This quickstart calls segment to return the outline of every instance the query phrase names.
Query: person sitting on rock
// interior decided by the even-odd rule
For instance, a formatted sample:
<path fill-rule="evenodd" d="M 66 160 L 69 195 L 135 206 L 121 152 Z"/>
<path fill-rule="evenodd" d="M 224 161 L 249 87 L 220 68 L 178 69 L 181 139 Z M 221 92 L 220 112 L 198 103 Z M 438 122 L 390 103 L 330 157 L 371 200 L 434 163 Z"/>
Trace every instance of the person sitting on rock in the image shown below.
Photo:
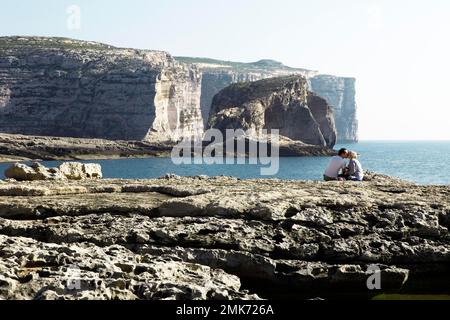
<path fill-rule="evenodd" d="M 348 153 L 348 157 L 350 160 L 348 167 L 348 178 L 346 179 L 353 181 L 363 181 L 364 179 L 364 174 L 362 166 L 359 160 L 358 159 L 358 155 L 357 153 L 352 151 Z"/>
<path fill-rule="evenodd" d="M 324 174 L 324 180 L 327 181 L 332 181 L 345 180 L 344 176 L 343 176 L 345 168 L 346 168 L 346 163 L 345 159 L 348 158 L 349 151 L 344 148 L 339 151 L 338 155 L 333 157 L 330 162 Z"/>

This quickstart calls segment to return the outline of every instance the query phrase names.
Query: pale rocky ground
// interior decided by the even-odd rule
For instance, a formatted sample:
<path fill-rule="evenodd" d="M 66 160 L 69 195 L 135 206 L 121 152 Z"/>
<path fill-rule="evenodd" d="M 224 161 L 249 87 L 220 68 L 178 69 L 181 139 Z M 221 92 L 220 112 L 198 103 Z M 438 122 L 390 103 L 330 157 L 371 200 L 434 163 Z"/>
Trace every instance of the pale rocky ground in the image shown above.
<path fill-rule="evenodd" d="M 0 298 L 11 299 L 113 299 L 245 299 L 268 298 L 368 298 L 378 293 L 367 290 L 368 269 L 373 263 L 381 268 L 382 292 L 391 291 L 397 292 L 403 287 L 404 292 L 448 293 L 450 286 L 450 186 L 421 186 L 379 175 L 369 175 L 370 181 L 358 183 L 264 180 L 242 180 L 226 177 L 209 178 L 205 177 L 182 178 L 174 176 L 153 180 L 125 180 L 0 182 Z"/>

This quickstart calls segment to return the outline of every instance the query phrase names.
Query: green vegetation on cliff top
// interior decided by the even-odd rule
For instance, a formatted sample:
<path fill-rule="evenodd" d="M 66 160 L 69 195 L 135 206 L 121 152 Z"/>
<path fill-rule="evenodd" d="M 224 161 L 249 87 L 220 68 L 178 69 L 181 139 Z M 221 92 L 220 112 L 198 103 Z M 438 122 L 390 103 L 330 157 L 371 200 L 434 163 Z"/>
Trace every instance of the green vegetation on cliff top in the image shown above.
<path fill-rule="evenodd" d="M 100 43 L 89 41 L 76 40 L 67 38 L 57 37 L 26 37 L 16 36 L 14 37 L 0 37 L 0 48 L 28 47 L 45 48 L 70 49 L 91 49 L 102 50 L 115 49 L 115 47 L 108 45 Z"/>
<path fill-rule="evenodd" d="M 0 48 L 15 48 L 19 47 L 24 48 L 42 48 L 65 49 L 80 49 L 103 50 L 108 50 L 119 49 L 119 48 L 109 45 L 92 41 L 86 41 L 60 37 L 17 36 L 13 36 L 9 37 L 0 37 Z M 300 68 L 294 68 L 286 66 L 280 62 L 273 60 L 266 59 L 255 62 L 249 63 L 225 61 L 207 58 L 191 57 L 173 57 L 180 62 L 190 64 L 203 64 L 206 69 L 210 64 L 211 68 L 222 68 L 237 71 L 260 71 L 264 70 L 269 71 L 276 71 L 276 70 L 292 72 L 307 72 L 311 70 Z"/>
<path fill-rule="evenodd" d="M 255 62 L 249 63 L 225 61 L 207 58 L 193 57 L 184 57 L 178 56 L 174 58 L 180 62 L 192 64 L 202 64 L 214 66 L 219 66 L 227 69 L 238 70 L 246 69 L 247 70 L 259 70 L 263 69 L 270 70 L 283 70 L 295 72 L 295 71 L 304 72 L 310 71 L 310 70 L 299 68 L 294 68 L 283 65 L 282 63 L 277 61 L 266 59 Z"/>

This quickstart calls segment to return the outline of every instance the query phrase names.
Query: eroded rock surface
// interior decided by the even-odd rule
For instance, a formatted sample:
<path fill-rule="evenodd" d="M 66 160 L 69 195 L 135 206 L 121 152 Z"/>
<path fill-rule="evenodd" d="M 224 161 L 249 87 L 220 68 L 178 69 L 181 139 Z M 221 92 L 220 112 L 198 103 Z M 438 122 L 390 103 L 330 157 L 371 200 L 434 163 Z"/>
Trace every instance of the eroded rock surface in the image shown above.
<path fill-rule="evenodd" d="M 450 255 L 450 188 L 446 186 L 421 186 L 379 175 L 370 174 L 367 182 L 359 183 L 265 180 L 242 180 L 226 177 L 200 177 L 184 178 L 172 175 L 156 180 L 128 180 L 4 182 L 0 186 L 0 298 L 39 299 L 65 298 L 70 299 L 244 299 L 265 298 L 367 298 L 378 293 L 368 290 L 367 281 L 374 267 L 380 272 L 383 291 L 441 293 L 449 293 Z"/>

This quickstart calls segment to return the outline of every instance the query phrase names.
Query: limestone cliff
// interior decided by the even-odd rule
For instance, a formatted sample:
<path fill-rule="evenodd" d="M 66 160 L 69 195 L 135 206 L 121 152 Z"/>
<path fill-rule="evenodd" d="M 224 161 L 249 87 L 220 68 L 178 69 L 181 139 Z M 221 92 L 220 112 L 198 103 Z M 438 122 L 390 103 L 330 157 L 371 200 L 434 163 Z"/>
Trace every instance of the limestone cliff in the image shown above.
<path fill-rule="evenodd" d="M 268 78 L 295 74 L 307 77 L 311 88 L 326 99 L 335 112 L 338 140 L 357 140 L 357 127 L 354 79 L 328 76 L 318 76 L 317 72 L 287 67 L 276 61 L 264 60 L 254 63 L 234 63 L 207 59 L 183 58 L 174 59 L 166 52 L 117 48 L 99 43 L 58 38 L 28 37 L 0 37 L 0 133 L 86 138 L 97 138 L 115 140 L 145 140 L 153 142 L 174 141 L 186 136 L 200 136 L 209 117 L 213 96 L 232 83 L 255 81 Z"/>
<path fill-rule="evenodd" d="M 201 75 L 196 68 L 178 62 L 165 52 L 125 49 L 121 49 L 97 43 L 58 38 L 22 37 L 1 37 L 0 42 L 0 132 L 34 135 L 131 140 L 174 140 L 186 136 L 197 136 L 203 134 L 203 125 L 199 106 L 200 102 Z"/>
<path fill-rule="evenodd" d="M 254 82 L 238 83 L 225 88 L 214 97 L 208 126 L 223 131 L 230 129 L 254 130 L 257 132 L 262 129 L 280 129 L 280 135 L 295 141 L 300 141 L 306 144 L 327 147 L 333 147 L 336 142 L 336 131 L 332 111 L 325 100 L 308 91 L 307 79 L 300 76 L 291 76 L 267 79 Z"/>
<path fill-rule="evenodd" d="M 353 78 L 346 78 L 327 75 L 318 75 L 310 79 L 311 89 L 320 96 L 326 99 L 333 108 L 338 135 L 340 141 L 358 141 L 358 123 L 356 111 L 357 111 L 355 98 L 356 92 L 355 86 L 356 80 Z"/>
<path fill-rule="evenodd" d="M 304 69 L 288 67 L 279 62 L 268 60 L 263 60 L 253 63 L 242 63 L 200 58 L 176 57 L 176 59 L 182 62 L 195 64 L 203 72 L 201 100 L 201 108 L 205 126 L 209 117 L 213 97 L 221 90 L 234 83 L 253 81 L 282 76 L 295 75 L 302 75 L 309 79 L 309 84 L 313 92 L 320 96 L 325 98 L 334 111 L 338 140 L 341 141 L 354 141 L 358 140 L 358 124 L 356 110 L 357 106 L 355 96 L 356 92 L 355 87 L 355 79 L 321 75 L 316 71 Z"/>

